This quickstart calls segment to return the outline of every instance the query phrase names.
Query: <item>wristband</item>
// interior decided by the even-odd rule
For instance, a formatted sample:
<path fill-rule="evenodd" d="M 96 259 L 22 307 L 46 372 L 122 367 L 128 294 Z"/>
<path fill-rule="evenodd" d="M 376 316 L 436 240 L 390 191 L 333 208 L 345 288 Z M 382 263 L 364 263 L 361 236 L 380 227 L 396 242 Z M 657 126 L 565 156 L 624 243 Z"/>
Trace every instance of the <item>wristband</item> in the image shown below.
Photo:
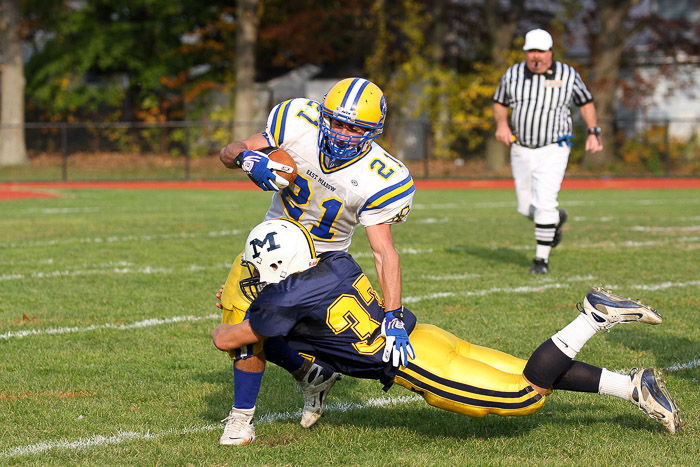
<path fill-rule="evenodd" d="M 592 135 L 599 136 L 601 135 L 601 128 L 599 127 L 589 127 L 587 131 L 588 135 Z"/>
<path fill-rule="evenodd" d="M 393 310 L 385 311 L 385 313 L 392 313 L 394 317 L 403 320 L 404 316 L 404 307 L 402 306 L 398 308 Z"/>
<path fill-rule="evenodd" d="M 238 168 L 242 168 L 242 166 L 243 152 L 245 152 L 245 151 L 241 151 L 235 158 L 233 162 Z"/>

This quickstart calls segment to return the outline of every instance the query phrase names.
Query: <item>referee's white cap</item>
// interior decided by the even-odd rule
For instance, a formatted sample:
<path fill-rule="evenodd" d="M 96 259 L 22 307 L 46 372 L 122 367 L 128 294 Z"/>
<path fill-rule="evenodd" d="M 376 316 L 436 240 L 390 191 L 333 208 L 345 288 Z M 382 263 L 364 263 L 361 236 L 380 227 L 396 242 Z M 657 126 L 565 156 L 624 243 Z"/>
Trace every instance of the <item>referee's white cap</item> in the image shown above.
<path fill-rule="evenodd" d="M 552 49 L 553 41 L 552 37 L 547 31 L 540 29 L 535 29 L 526 33 L 525 38 L 525 43 L 523 49 L 524 51 L 535 50 L 542 50 L 544 51 Z"/>

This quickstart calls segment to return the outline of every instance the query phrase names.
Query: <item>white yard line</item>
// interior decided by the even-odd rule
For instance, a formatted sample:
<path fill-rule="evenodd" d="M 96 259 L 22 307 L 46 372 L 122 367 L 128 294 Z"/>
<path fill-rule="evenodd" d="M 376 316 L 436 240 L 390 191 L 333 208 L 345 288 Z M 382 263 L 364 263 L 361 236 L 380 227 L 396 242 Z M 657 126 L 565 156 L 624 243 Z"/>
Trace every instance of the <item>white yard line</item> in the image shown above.
<path fill-rule="evenodd" d="M 497 208 L 511 208 L 515 210 L 516 206 L 514 198 L 512 201 L 504 201 L 482 202 L 470 203 L 466 202 L 458 203 L 414 203 L 412 209 L 416 210 L 455 209 L 463 209 L 467 210 L 471 209 L 480 208 L 490 209 Z M 700 199 L 694 198 L 686 198 L 682 199 L 653 199 L 631 200 L 622 201 L 625 204 L 646 206 L 650 205 L 679 204 L 683 205 L 700 203 Z M 591 206 L 615 204 L 619 206 L 620 200 L 600 201 L 576 200 L 566 200 L 561 202 L 561 206 L 565 208 L 572 206 Z"/>
<path fill-rule="evenodd" d="M 156 267 L 152 266 L 132 267 L 132 263 L 125 262 L 121 264 L 115 263 L 113 264 L 101 265 L 107 269 L 65 270 L 41 272 L 6 274 L 0 275 L 0 281 L 50 278 L 92 275 L 119 274 L 166 274 L 185 273 L 215 269 L 218 270 L 223 269 L 228 270 L 231 266 L 230 264 L 210 265 L 206 266 L 192 265 L 179 269 Z"/>
<path fill-rule="evenodd" d="M 28 337 L 28 336 L 51 335 L 86 332 L 105 329 L 118 330 L 127 330 L 183 322 L 189 322 L 214 319 L 221 316 L 218 314 L 211 314 L 203 316 L 181 316 L 162 319 L 154 318 L 127 324 L 117 324 L 109 323 L 80 327 L 69 327 L 25 330 L 0 334 L 0 340 L 5 340 Z"/>
<path fill-rule="evenodd" d="M 661 232 L 665 233 L 674 232 L 692 232 L 700 230 L 700 225 L 694 225 L 690 226 L 674 226 L 668 227 L 646 226 L 633 226 L 628 229 L 633 231 L 648 232 Z"/>
<path fill-rule="evenodd" d="M 170 429 L 159 432 L 132 432 L 118 431 L 112 435 L 98 435 L 88 438 L 82 438 L 74 441 L 62 440 L 41 442 L 39 443 L 11 448 L 4 452 L 0 453 L 0 458 L 13 458 L 25 455 L 37 454 L 56 449 L 66 449 L 75 450 L 119 444 L 127 442 L 158 439 L 168 436 L 192 434 L 222 429 L 220 424 L 210 424 L 197 427 L 188 427 L 180 429 Z M 398 397 L 374 398 L 362 403 L 346 402 L 327 404 L 326 412 L 345 412 L 422 401 L 420 396 L 400 396 Z M 268 413 L 257 418 L 256 424 L 263 424 L 278 421 L 294 420 L 301 418 L 301 411 L 289 412 Z"/>
<path fill-rule="evenodd" d="M 237 235 L 248 232 L 240 229 L 228 230 L 190 233 L 184 232 L 169 234 L 137 235 L 114 236 L 100 237 L 77 237 L 61 238 L 50 240 L 46 240 L 24 241 L 20 243 L 1 243 L 0 248 L 33 248 L 39 246 L 51 246 L 61 244 L 69 244 L 73 243 L 86 244 L 105 244 L 131 242 L 145 242 L 176 239 L 186 239 L 208 237 L 221 237 Z"/>
<path fill-rule="evenodd" d="M 412 296 L 404 297 L 403 303 L 415 303 L 430 299 L 456 297 L 484 296 L 496 293 L 527 293 L 538 292 L 549 289 L 557 289 L 571 286 L 568 284 L 554 283 L 546 284 L 532 286 L 508 287 L 504 288 L 499 287 L 480 290 L 468 290 L 456 292 L 441 292 L 419 296 Z M 563 280 L 567 282 L 594 281 L 593 276 L 575 276 Z"/>

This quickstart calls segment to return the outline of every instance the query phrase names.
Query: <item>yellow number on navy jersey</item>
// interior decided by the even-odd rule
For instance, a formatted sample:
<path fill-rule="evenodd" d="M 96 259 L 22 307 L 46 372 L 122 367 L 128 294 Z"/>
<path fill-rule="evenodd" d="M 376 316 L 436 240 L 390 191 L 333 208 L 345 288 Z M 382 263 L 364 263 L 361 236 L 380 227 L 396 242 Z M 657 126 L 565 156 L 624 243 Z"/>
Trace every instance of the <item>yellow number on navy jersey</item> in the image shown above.
<path fill-rule="evenodd" d="M 371 286 L 367 278 L 363 273 L 355 282 L 353 286 L 360 296 L 364 304 L 355 295 L 343 294 L 339 297 L 327 308 L 326 323 L 336 335 L 349 329 L 358 337 L 359 341 L 352 345 L 358 353 L 368 355 L 374 354 L 384 346 L 384 337 L 379 337 L 369 344 L 368 339 L 374 334 L 380 323 L 372 318 L 365 305 L 372 303 L 378 296 Z"/>

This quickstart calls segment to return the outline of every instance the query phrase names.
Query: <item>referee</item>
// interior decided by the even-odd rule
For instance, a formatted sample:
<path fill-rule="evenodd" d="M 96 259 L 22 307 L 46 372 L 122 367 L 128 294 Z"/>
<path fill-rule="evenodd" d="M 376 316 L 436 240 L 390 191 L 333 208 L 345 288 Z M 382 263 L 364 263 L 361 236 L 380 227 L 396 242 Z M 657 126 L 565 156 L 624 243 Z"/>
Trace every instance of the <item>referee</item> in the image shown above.
<path fill-rule="evenodd" d="M 496 139 L 510 148 L 512 172 L 515 183 L 518 211 L 535 222 L 536 253 L 529 272 L 539 274 L 548 274 L 550 251 L 561 241 L 561 228 L 567 218 L 566 210 L 558 209 L 558 195 L 567 165 L 572 136 L 572 121 L 569 107 L 572 101 L 577 105 L 587 126 L 588 135 L 585 145 L 586 151 L 597 152 L 603 149 L 592 95 L 574 68 L 562 62 L 553 61 L 552 54 L 553 39 L 549 33 L 541 29 L 528 31 L 525 37 L 525 60 L 506 70 L 493 97 L 493 109 L 496 126 Z M 509 125 L 507 112 L 510 106 L 512 112 Z"/>

